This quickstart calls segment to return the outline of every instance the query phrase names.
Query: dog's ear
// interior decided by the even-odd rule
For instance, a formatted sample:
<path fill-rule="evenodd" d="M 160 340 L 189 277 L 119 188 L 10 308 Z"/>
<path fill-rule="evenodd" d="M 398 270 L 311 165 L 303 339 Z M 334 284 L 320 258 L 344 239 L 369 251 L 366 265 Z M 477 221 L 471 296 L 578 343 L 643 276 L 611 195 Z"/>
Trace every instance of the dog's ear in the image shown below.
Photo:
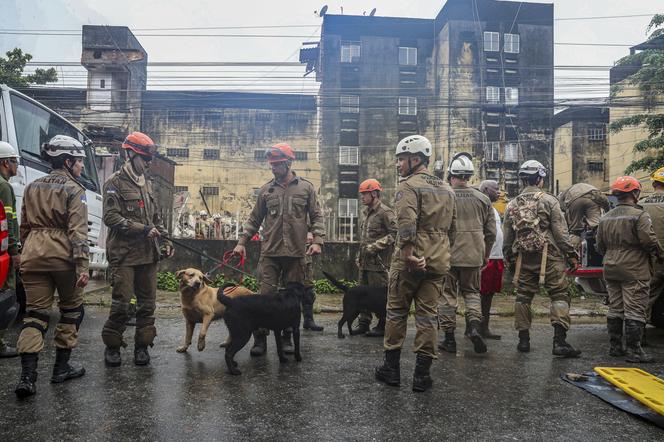
<path fill-rule="evenodd" d="M 213 282 L 206 274 L 202 274 L 203 280 L 208 285 L 213 283 Z"/>
<path fill-rule="evenodd" d="M 178 280 L 182 280 L 183 275 L 185 274 L 186 270 L 178 270 L 175 275 Z"/>

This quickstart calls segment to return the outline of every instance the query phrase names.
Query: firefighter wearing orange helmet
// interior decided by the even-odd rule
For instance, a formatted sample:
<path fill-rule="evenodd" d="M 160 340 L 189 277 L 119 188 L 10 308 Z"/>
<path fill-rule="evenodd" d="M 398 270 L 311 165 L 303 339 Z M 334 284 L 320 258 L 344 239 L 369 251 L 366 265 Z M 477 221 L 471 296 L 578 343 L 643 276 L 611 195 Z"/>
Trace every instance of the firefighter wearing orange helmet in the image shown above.
<path fill-rule="evenodd" d="M 393 210 L 382 202 L 380 197 L 383 190 L 381 184 L 375 179 L 367 179 L 360 184 L 359 191 L 361 203 L 367 208 L 363 211 L 363 218 L 360 229 L 360 248 L 357 262 L 359 270 L 359 284 L 388 287 L 388 272 L 393 251 L 397 227 L 395 214 Z M 359 325 L 351 331 L 351 334 L 364 334 L 373 337 L 384 336 L 384 318 L 379 318 L 379 323 L 370 331 L 371 313 L 362 311 L 359 318 Z"/>
<path fill-rule="evenodd" d="M 650 215 L 637 204 L 641 190 L 641 182 L 630 176 L 617 177 L 611 188 L 611 193 L 618 198 L 618 205 L 601 218 L 597 232 L 597 249 L 604 257 L 604 272 L 609 298 L 609 311 L 607 315 L 607 325 L 610 341 L 609 355 L 616 357 L 624 357 L 629 362 L 653 362 L 653 358 L 644 352 L 641 346 L 641 341 L 647 318 L 647 310 L 649 298 L 649 286 L 652 275 L 652 263 L 661 263 L 664 253 L 654 232 Z M 623 326 L 625 336 L 626 350 L 623 346 Z"/>
<path fill-rule="evenodd" d="M 127 136 L 122 145 L 126 153 L 126 160 L 123 166 L 106 181 L 103 190 L 103 221 L 109 229 L 107 241 L 107 255 L 110 267 L 112 289 L 112 302 L 109 317 L 102 330 L 102 338 L 105 345 L 105 362 L 108 367 L 121 366 L 120 348 L 126 346 L 123 335 L 128 317 L 128 311 L 132 295 L 137 295 L 136 324 L 134 348 L 134 364 L 139 365 L 148 365 L 150 360 L 148 348 L 152 346 L 156 333 L 154 312 L 156 299 L 156 280 L 158 263 L 162 256 L 170 257 L 173 253 L 172 244 L 164 238 L 167 233 L 161 218 L 159 208 L 153 194 L 152 183 L 145 175 L 158 148 L 150 137 L 140 132 L 133 132 Z"/>
<path fill-rule="evenodd" d="M 259 261 L 261 294 L 273 292 L 275 287 L 291 282 L 305 283 L 305 253 L 310 256 L 320 254 L 325 234 L 323 218 L 317 198 L 317 193 L 312 183 L 296 174 L 291 167 L 296 157 L 292 148 L 287 143 L 279 143 L 269 148 L 265 157 L 275 177 L 260 188 L 255 206 L 243 226 L 243 231 L 234 250 L 235 254 L 246 256 L 245 245 L 262 226 L 263 237 Z M 253 357 L 265 354 L 268 330 L 259 330 L 254 333 L 254 344 L 250 352 Z M 285 330 L 283 337 L 285 353 L 292 351 L 291 334 Z M 313 235 L 313 240 L 305 252 L 308 232 Z M 306 297 L 306 302 L 313 304 L 313 299 L 310 291 Z"/>

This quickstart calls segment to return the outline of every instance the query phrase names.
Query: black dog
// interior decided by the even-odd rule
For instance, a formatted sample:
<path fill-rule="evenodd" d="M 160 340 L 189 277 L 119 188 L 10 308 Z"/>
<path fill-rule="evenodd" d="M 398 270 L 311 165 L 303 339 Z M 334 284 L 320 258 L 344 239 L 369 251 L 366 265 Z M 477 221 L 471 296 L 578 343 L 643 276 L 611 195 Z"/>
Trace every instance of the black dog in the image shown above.
<path fill-rule="evenodd" d="M 352 324 L 362 311 L 374 313 L 379 319 L 378 327 L 384 330 L 386 318 L 387 287 L 383 286 L 375 286 L 361 285 L 351 288 L 343 284 L 324 271 L 322 272 L 331 283 L 344 292 L 343 303 L 343 313 L 342 317 L 338 323 L 338 338 L 342 339 L 345 337 L 342 330 L 344 323 L 346 323 L 350 334 L 354 334 L 351 328 Z"/>
<path fill-rule="evenodd" d="M 229 373 L 235 375 L 241 374 L 234 359 L 235 354 L 245 346 L 254 331 L 260 328 L 272 330 L 274 333 L 278 355 L 281 363 L 286 363 L 288 359 L 284 356 L 281 336 L 283 329 L 292 328 L 292 335 L 294 343 L 294 356 L 298 362 L 302 360 L 300 352 L 300 329 L 301 303 L 306 289 L 301 283 L 288 283 L 285 289 L 273 294 L 229 298 L 223 294 L 223 290 L 218 291 L 218 300 L 227 307 L 223 318 L 229 330 L 230 340 L 226 345 L 225 358 Z"/>

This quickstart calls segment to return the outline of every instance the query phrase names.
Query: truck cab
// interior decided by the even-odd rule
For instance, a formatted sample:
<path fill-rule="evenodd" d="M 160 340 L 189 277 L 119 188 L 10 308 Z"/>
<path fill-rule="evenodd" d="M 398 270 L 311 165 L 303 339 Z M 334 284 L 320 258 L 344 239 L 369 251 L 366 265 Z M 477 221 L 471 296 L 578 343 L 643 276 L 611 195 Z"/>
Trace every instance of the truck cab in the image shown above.
<path fill-rule="evenodd" d="M 40 158 L 40 146 L 55 135 L 68 135 L 80 141 L 84 146 L 86 154 L 84 171 L 80 181 L 86 189 L 88 208 L 88 238 L 90 245 L 90 269 L 102 270 L 107 267 L 105 250 L 99 247 L 100 234 L 102 223 L 102 201 L 101 190 L 94 158 L 94 152 L 91 140 L 70 122 L 44 105 L 5 85 L 0 85 L 0 140 L 7 142 L 14 147 L 21 158 L 17 176 L 13 177 L 10 182 L 14 189 L 17 201 L 16 213 L 20 217 L 24 189 L 32 181 L 50 172 L 50 165 Z"/>

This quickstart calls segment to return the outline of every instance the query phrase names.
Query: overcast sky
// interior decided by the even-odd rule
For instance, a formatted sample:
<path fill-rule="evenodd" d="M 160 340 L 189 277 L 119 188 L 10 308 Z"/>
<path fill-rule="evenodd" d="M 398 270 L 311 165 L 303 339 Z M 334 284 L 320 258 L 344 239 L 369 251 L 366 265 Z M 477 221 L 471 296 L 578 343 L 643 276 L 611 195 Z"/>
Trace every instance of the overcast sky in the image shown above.
<path fill-rule="evenodd" d="M 303 41 L 317 40 L 321 19 L 313 13 L 324 4 L 329 5 L 329 13 L 340 13 L 342 5 L 346 14 L 361 14 L 376 7 L 378 16 L 434 18 L 444 4 L 444 0 L 371 0 L 323 1 L 291 0 L 285 1 L 185 0 L 0 0 L 0 31 L 20 29 L 31 30 L 63 30 L 80 31 L 82 24 L 126 25 L 137 34 L 147 33 L 139 29 L 162 28 L 189 28 L 235 26 L 312 26 L 303 27 L 264 29 L 233 29 L 197 31 L 150 31 L 173 34 L 177 32 L 234 33 L 294 35 L 294 37 L 252 38 L 211 37 L 160 37 L 138 36 L 152 62 L 191 61 L 297 61 L 298 51 Z M 636 44 L 644 40 L 649 17 L 629 17 L 614 19 L 590 20 L 556 20 L 554 38 L 557 43 Z M 81 36 L 14 35 L 0 34 L 0 52 L 5 52 L 17 46 L 34 55 L 33 61 L 80 62 Z M 600 0 L 555 0 L 555 19 L 583 17 L 664 13 L 664 3 L 660 0 L 635 0 L 627 2 Z M 555 65 L 609 66 L 628 52 L 628 47 L 594 46 L 559 46 L 555 47 Z M 311 80 L 294 78 L 277 80 L 259 80 L 264 76 L 301 76 L 305 68 L 262 68 L 246 68 L 255 72 L 242 72 L 243 76 L 258 77 L 238 83 L 245 87 L 262 85 L 280 90 L 313 91 Z M 151 89 L 158 84 L 191 84 L 200 90 L 207 83 L 213 88 L 229 89 L 235 80 L 215 78 L 209 80 L 175 79 L 171 68 L 171 73 L 161 73 L 163 80 L 158 80 L 157 69 L 150 69 Z M 84 86 L 84 72 L 79 68 L 59 68 L 61 84 Z M 608 88 L 608 71 L 585 74 L 594 79 L 585 92 L 599 96 L 606 93 L 596 87 Z M 557 73 L 557 95 L 567 95 L 563 77 L 573 75 L 574 79 L 567 80 L 580 86 L 579 73 Z M 215 68 L 213 76 L 222 76 L 234 70 Z M 201 68 L 189 69 L 183 75 L 200 75 Z"/>

